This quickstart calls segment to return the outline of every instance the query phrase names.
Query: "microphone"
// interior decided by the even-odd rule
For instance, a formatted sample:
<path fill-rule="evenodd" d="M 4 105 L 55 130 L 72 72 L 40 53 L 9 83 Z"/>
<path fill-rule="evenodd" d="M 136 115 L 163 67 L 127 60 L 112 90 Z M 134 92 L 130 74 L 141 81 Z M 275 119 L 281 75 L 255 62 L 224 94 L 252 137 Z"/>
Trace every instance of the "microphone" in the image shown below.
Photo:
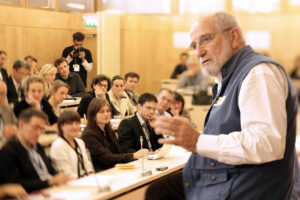
<path fill-rule="evenodd" d="M 146 170 L 145 172 L 144 165 L 144 157 L 141 157 L 142 169 L 141 176 L 143 177 L 147 176 L 152 175 L 152 171 L 150 170 Z M 141 150 L 143 149 L 143 136 L 140 136 L 140 140 Z"/>

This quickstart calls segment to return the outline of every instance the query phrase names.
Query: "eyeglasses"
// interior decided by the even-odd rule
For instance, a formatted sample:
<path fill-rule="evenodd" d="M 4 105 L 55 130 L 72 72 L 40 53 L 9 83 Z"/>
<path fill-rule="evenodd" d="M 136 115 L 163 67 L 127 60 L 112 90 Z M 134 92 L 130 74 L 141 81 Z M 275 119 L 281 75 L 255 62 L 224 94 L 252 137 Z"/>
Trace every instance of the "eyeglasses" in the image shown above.
<path fill-rule="evenodd" d="M 107 88 L 109 86 L 104 84 L 99 83 L 96 84 L 100 87 Z"/>
<path fill-rule="evenodd" d="M 202 47 L 206 47 L 215 37 L 218 33 L 223 33 L 228 31 L 232 29 L 233 28 L 227 28 L 227 29 L 213 33 L 208 34 L 201 36 L 198 42 L 193 41 L 190 45 L 190 48 L 187 50 L 196 50 L 198 46 Z"/>

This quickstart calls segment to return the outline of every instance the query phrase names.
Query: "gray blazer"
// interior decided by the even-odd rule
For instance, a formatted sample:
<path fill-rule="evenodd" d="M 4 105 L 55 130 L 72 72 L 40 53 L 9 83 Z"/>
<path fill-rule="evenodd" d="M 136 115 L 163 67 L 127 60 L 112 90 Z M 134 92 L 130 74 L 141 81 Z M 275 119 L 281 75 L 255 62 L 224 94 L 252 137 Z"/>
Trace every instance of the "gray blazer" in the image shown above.
<path fill-rule="evenodd" d="M 2 116 L 4 123 L 4 125 L 9 124 L 13 124 L 17 125 L 17 119 L 15 115 L 14 114 L 13 110 L 10 106 L 9 104 L 4 104 L 4 105 L 0 107 L 0 113 Z M 5 138 L 0 138 L 0 147 L 1 149 L 4 144 L 5 144 L 6 140 Z"/>

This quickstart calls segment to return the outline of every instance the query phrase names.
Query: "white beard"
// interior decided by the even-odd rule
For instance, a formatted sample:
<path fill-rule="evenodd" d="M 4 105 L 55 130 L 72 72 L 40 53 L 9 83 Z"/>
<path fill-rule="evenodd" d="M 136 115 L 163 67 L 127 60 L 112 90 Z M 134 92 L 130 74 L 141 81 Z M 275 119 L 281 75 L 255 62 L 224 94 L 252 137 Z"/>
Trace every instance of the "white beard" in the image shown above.
<path fill-rule="evenodd" d="M 221 53 L 217 58 L 212 60 L 212 63 L 208 63 L 204 65 L 202 65 L 204 75 L 208 76 L 212 76 L 217 77 L 221 71 L 221 70 L 223 66 L 230 58 L 232 54 L 232 50 L 228 41 L 226 40 L 224 40 L 222 47 L 222 51 Z M 206 58 L 202 59 L 201 57 L 200 59 L 200 61 L 202 64 L 201 60 L 208 59 Z"/>

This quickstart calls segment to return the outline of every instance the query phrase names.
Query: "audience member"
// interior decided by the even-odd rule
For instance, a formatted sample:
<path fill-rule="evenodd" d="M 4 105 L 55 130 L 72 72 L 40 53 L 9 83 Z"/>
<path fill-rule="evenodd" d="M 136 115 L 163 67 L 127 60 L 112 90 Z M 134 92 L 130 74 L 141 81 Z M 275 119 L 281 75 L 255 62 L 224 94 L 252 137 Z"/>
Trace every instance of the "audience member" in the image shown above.
<path fill-rule="evenodd" d="M 59 114 L 59 104 L 60 104 L 67 98 L 68 94 L 69 87 L 68 84 L 65 83 L 60 80 L 55 80 L 52 85 L 51 94 L 51 95 L 48 101 L 51 106 L 54 113 L 58 118 Z"/>
<path fill-rule="evenodd" d="M 6 81 L 7 89 L 7 94 L 8 102 L 11 103 L 15 104 L 23 99 L 24 99 L 24 94 L 22 88 L 21 83 L 24 77 L 28 76 L 29 74 L 30 67 L 27 61 L 23 60 L 16 60 L 13 65 L 13 69 L 12 74 Z"/>
<path fill-rule="evenodd" d="M 87 72 L 92 70 L 93 64 L 92 66 L 93 59 L 92 61 L 92 56 L 90 50 L 87 49 L 82 47 L 83 46 L 83 42 L 85 38 L 84 34 L 81 33 L 81 32 L 77 32 L 73 34 L 73 40 L 74 44 L 71 46 L 65 48 L 62 54 L 62 57 L 66 58 L 66 60 L 70 67 L 70 71 L 78 73 L 80 75 L 81 79 L 84 84 L 84 86 L 86 86 Z"/>
<path fill-rule="evenodd" d="M 140 136 L 144 137 L 143 138 L 143 148 L 147 149 L 151 152 L 153 152 L 162 146 L 156 141 L 163 136 L 157 135 L 154 130 L 151 126 L 152 121 L 156 118 L 155 113 L 156 109 L 157 101 L 156 97 L 152 94 L 148 93 L 145 93 L 140 96 L 137 106 L 137 111 L 134 116 L 122 120 L 119 126 L 117 131 L 119 136 L 118 138 L 120 145 L 124 151 L 130 153 L 135 152 L 141 149 Z"/>
<path fill-rule="evenodd" d="M 295 63 L 295 65 L 293 71 L 291 73 L 290 77 L 293 79 L 300 79 L 300 55 L 296 58 Z"/>
<path fill-rule="evenodd" d="M 83 117 L 87 115 L 87 112 L 89 104 L 93 98 L 98 97 L 102 98 L 106 98 L 111 105 L 112 109 L 112 116 L 114 116 L 120 114 L 116 109 L 117 108 L 113 107 L 109 99 L 109 94 L 108 96 L 107 91 L 109 91 L 111 87 L 111 79 L 104 75 L 97 75 L 97 76 L 93 78 L 91 85 L 92 91 L 87 92 L 82 98 L 78 107 L 78 109 L 77 111 L 81 117 Z"/>
<path fill-rule="evenodd" d="M 140 150 L 134 153 L 124 153 L 121 149 L 118 142 L 117 137 L 112 128 L 110 124 L 111 114 L 111 108 L 109 103 L 105 99 L 101 98 L 94 98 L 90 103 L 87 116 L 88 120 L 88 124 L 83 133 L 82 138 L 90 152 L 95 171 L 99 171 L 113 167 L 116 163 L 124 163 L 132 161 L 135 159 L 148 155 L 149 151 L 145 149 Z"/>
<path fill-rule="evenodd" d="M 188 110 L 184 108 L 185 102 L 184 97 L 183 99 L 182 95 L 177 92 L 174 92 L 173 95 L 173 97 L 170 108 L 169 107 L 168 112 L 172 115 L 170 116 L 177 117 L 184 117 L 188 119 L 192 124 L 195 128 L 197 126 L 193 123 L 192 122 L 190 114 Z"/>
<path fill-rule="evenodd" d="M 129 99 L 124 91 L 124 80 L 119 76 L 114 76 L 112 80 L 112 87 L 110 91 L 108 93 L 110 101 L 114 107 L 122 117 L 129 116 L 133 115 L 136 110 L 136 108 L 130 103 Z"/>
<path fill-rule="evenodd" d="M 6 140 L 11 138 L 15 135 L 17 131 L 17 126 L 16 128 L 17 122 L 17 120 L 11 107 L 8 103 L 7 105 L 7 96 L 6 98 L 7 93 L 7 89 L 6 85 L 4 81 L 0 80 L 0 148 L 3 146 L 6 141 Z"/>
<path fill-rule="evenodd" d="M 57 69 L 54 65 L 50 64 L 46 64 L 44 65 L 43 65 L 39 73 L 40 76 L 43 77 L 43 78 L 45 82 L 45 95 L 48 99 L 51 94 L 51 90 L 52 84 L 55 79 L 57 71 Z"/>
<path fill-rule="evenodd" d="M 30 67 L 30 75 L 34 75 L 32 74 L 38 75 L 40 71 L 40 68 L 39 68 L 37 59 L 30 55 L 27 56 L 23 59 L 25 60 L 29 63 Z"/>
<path fill-rule="evenodd" d="M 203 75 L 202 71 L 199 68 L 199 62 L 193 57 L 192 57 L 187 60 L 187 71 L 183 72 L 178 83 L 177 88 L 177 89 L 186 90 L 197 92 L 202 91 L 207 91 L 209 85 L 208 82 L 207 77 Z"/>
<path fill-rule="evenodd" d="M 0 199 L 9 199 L 13 197 L 17 198 L 26 199 L 28 198 L 28 195 L 24 188 L 19 184 L 3 184 L 1 185 L 0 186 Z"/>
<path fill-rule="evenodd" d="M 25 81 L 24 86 L 24 90 L 26 97 L 25 99 L 18 103 L 14 106 L 14 112 L 17 117 L 18 117 L 21 112 L 27 108 L 32 107 L 36 108 L 36 109 L 44 111 L 47 115 L 50 123 L 51 125 L 57 122 L 57 118 L 53 111 L 51 105 L 48 103 L 47 99 L 43 98 L 44 94 L 44 88 L 45 86 L 43 78 L 40 77 L 35 75 L 32 75 Z"/>
<path fill-rule="evenodd" d="M 129 72 L 125 74 L 125 92 L 127 95 L 130 101 L 130 102 L 133 106 L 137 106 L 137 103 L 139 98 L 139 94 L 135 92 L 136 86 L 139 80 L 139 75 L 137 73 L 133 72 Z"/>
<path fill-rule="evenodd" d="M 6 64 L 7 57 L 7 53 L 4 51 L 0 50 L 0 80 L 2 80 L 6 81 L 8 78 L 7 70 L 4 67 L 5 62 Z"/>
<path fill-rule="evenodd" d="M 83 83 L 80 77 L 77 73 L 69 71 L 69 66 L 65 58 L 60 58 L 55 61 L 55 65 L 57 68 L 58 72 L 56 75 L 56 79 L 58 79 L 68 84 L 70 88 L 69 91 L 69 95 L 73 96 L 74 97 L 78 96 L 81 97 L 85 94 L 85 88 Z"/>
<path fill-rule="evenodd" d="M 73 178 L 79 178 L 87 175 L 90 173 L 94 172 L 92 164 L 88 157 L 87 151 L 84 142 L 78 137 L 80 132 L 80 117 L 78 113 L 74 111 L 70 110 L 65 110 L 67 111 L 62 112 L 58 119 L 57 125 L 58 129 L 59 138 L 54 141 L 51 146 L 50 153 L 50 157 L 52 162 L 55 169 L 68 175 Z"/>
<path fill-rule="evenodd" d="M 4 147 L 0 151 L 0 183 L 20 183 L 24 187 L 27 192 L 31 192 L 35 190 L 39 190 L 51 186 L 65 184 L 70 178 L 64 174 L 57 174 L 53 168 L 50 161 L 46 155 L 41 145 L 39 145 L 38 140 L 39 136 L 44 132 L 47 119 L 47 115 L 41 111 L 34 108 L 29 108 L 21 113 L 19 117 L 18 126 L 19 129 L 17 135 L 10 141 L 6 143 Z"/>
<path fill-rule="evenodd" d="M 182 73 L 187 70 L 186 63 L 187 59 L 189 58 L 189 54 L 185 52 L 184 52 L 180 54 L 180 64 L 177 65 L 174 70 L 171 76 L 171 79 L 179 79 Z"/>
<path fill-rule="evenodd" d="M 173 92 L 169 89 L 165 88 L 161 88 L 158 92 L 156 96 L 158 101 L 156 109 L 156 117 L 159 118 L 161 116 L 172 116 L 166 111 L 170 108 L 173 96 Z"/>

